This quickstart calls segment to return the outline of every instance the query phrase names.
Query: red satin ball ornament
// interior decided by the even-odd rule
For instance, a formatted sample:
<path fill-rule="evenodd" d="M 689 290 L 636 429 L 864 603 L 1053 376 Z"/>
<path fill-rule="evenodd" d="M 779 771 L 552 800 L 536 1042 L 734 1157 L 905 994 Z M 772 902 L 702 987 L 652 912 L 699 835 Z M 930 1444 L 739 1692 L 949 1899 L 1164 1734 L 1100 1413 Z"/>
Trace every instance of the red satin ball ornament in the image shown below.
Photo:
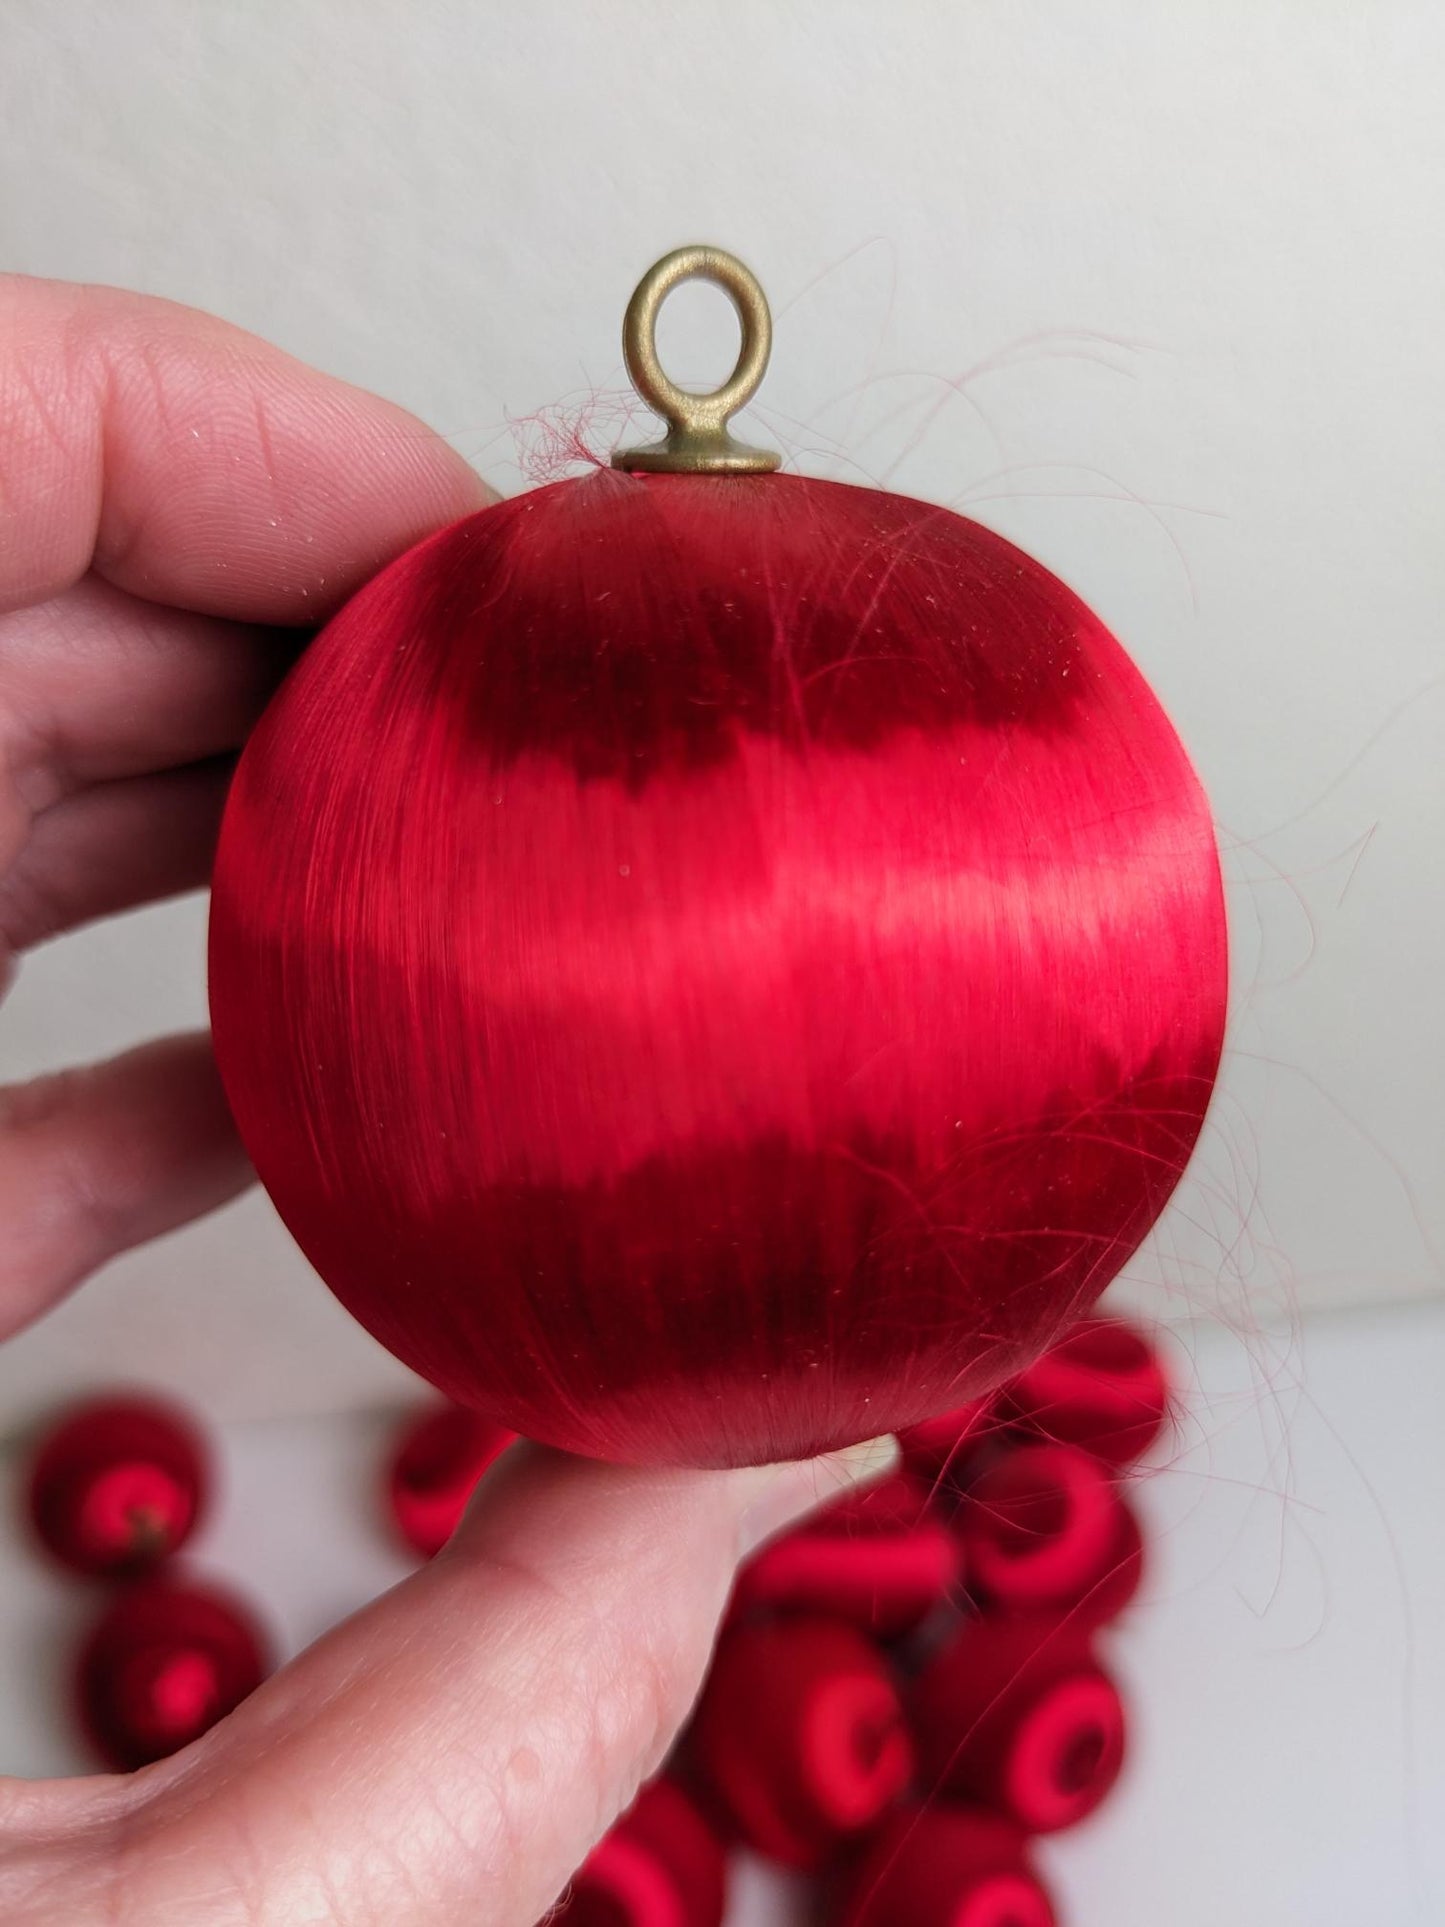
<path fill-rule="evenodd" d="M 209 1453 L 201 1433 L 186 1415 L 171 1404 L 147 1397 L 126 1396 L 91 1400 L 67 1413 L 40 1441 L 32 1459 L 27 1488 L 28 1512 L 35 1534 L 46 1549 L 65 1566 L 90 1576 L 133 1577 L 152 1569 L 186 1543 L 204 1512 L 210 1481 Z"/>
<path fill-rule="evenodd" d="M 270 1671 L 269 1641 L 249 1609 L 234 1596 L 208 1587 L 156 1580 L 128 1589 L 117 1596 L 87 1636 L 76 1663 L 75 1690 L 80 1724 L 103 1764 L 125 1772 L 167 1757 L 201 1736 L 252 1692 Z"/>
<path fill-rule="evenodd" d="M 723 1636 L 698 1708 L 691 1737 L 698 1768 L 728 1819 L 748 1846 L 783 1864 L 803 1868 L 819 1866 L 840 1843 L 872 1824 L 903 1791 L 911 1775 L 913 1755 L 896 1686 L 883 1659 L 866 1637 L 840 1621 L 798 1618 L 735 1628 Z"/>
<path fill-rule="evenodd" d="M 1168 1377 L 1157 1348 L 1135 1327 L 1116 1318 L 1085 1319 L 1009 1384 L 999 1404 L 1008 1417 L 1049 1439 L 1081 1446 L 1112 1465 L 1123 1466 L 1141 1457 L 1164 1431 L 1172 1399 Z"/>
<path fill-rule="evenodd" d="M 572 1880 L 560 1906 L 547 1916 L 547 1927 L 721 1927 L 726 1901 L 727 1874 L 725 1849 L 692 1800 L 674 1780 L 664 1777 L 644 1788 L 630 1810 L 614 1825 Z"/>
<path fill-rule="evenodd" d="M 1094 1811 L 1115 1784 L 1124 1762 L 1125 1718 L 1117 1689 L 1079 1637 L 1061 1632 L 1053 1622 L 985 1619 L 968 1623 L 915 1682 L 910 1705 L 922 1786 L 993 1807 L 1030 1834 L 1070 1827 Z"/>
<path fill-rule="evenodd" d="M 989 1611 L 1066 1614 L 1079 1625 L 1098 1624 L 1117 1615 L 1135 1594 L 1142 1574 L 1143 1541 L 1138 1523 L 1118 1487 L 1117 1476 L 1088 1453 L 1074 1447 L 1038 1443 L 1009 1448 L 972 1481 L 954 1517 L 953 1528 L 964 1546 L 971 1594 Z"/>
<path fill-rule="evenodd" d="M 454 1534 L 481 1475 L 514 1440 L 516 1435 L 464 1407 L 442 1406 L 405 1421 L 386 1469 L 386 1502 L 391 1517 L 403 1541 L 424 1558 L 431 1559 Z"/>
<path fill-rule="evenodd" d="M 379 1340 L 450 1396 L 535 1439 L 624 1461 L 733 1464 L 801 1456 L 912 1424 L 989 1391 L 1088 1306 L 1142 1239 L 1189 1159 L 1217 1068 L 1224 1011 L 1225 927 L 1210 810 L 1175 732 L 1121 647 L 1070 590 L 1001 537 L 942 508 L 858 487 L 759 473 L 635 473 L 622 466 L 500 503 L 423 543 L 364 588 L 309 647 L 248 744 L 231 791 L 216 862 L 210 957 L 216 1055 L 243 1138 L 282 1217 L 324 1280 Z"/>
<path fill-rule="evenodd" d="M 892 1640 L 914 1629 L 961 1585 L 962 1547 L 942 1519 L 929 1515 L 929 1488 L 901 1473 L 824 1510 L 801 1527 L 770 1543 L 740 1571 L 732 1602 L 735 1613 L 764 1610 L 825 1614 L 848 1621 L 879 1638 Z"/>
<path fill-rule="evenodd" d="M 846 1878 L 828 1918 L 833 1927 L 1056 1927 L 1056 1917 L 1047 1892 L 1027 1858 L 1025 1839 L 1015 1827 L 985 1811 L 941 1803 L 903 1807 L 888 1816 Z"/>

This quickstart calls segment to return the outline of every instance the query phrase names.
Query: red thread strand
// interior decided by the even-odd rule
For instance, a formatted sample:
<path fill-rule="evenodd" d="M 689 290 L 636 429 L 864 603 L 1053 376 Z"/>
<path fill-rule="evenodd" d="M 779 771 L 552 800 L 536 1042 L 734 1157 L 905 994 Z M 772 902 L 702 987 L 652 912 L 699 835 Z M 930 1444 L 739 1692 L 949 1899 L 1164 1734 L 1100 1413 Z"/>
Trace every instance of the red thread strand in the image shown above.
<path fill-rule="evenodd" d="M 1111 1471 L 1079 1448 L 1039 1443 L 1008 1448 L 972 1480 L 952 1523 L 964 1547 L 971 1593 L 987 1612 L 1068 1614 L 1084 1626 L 1117 1617 L 1137 1591 L 1142 1575 L 1143 1545 L 1139 1526 Z"/>
<path fill-rule="evenodd" d="M 1169 1381 L 1160 1353 L 1137 1330 L 1119 1319 L 1098 1318 L 1081 1320 L 1065 1337 L 1010 1383 L 1000 1408 L 1022 1425 L 1050 1439 L 1080 1445 L 1111 1464 L 1123 1466 L 1143 1456 L 1165 1429 L 1171 1402 Z"/>
<path fill-rule="evenodd" d="M 1082 1638 L 1061 1630 L 1054 1621 L 982 1620 L 966 1624 L 916 1682 L 912 1698 L 913 1728 L 924 1786 L 992 1807 L 1029 1833 L 1051 1832 L 1077 1823 L 1101 1803 L 1118 1778 L 1125 1755 L 1125 1722 L 1119 1693 Z"/>
<path fill-rule="evenodd" d="M 983 1810 L 942 1805 L 901 1807 L 880 1829 L 860 1861 L 847 1872 L 828 1917 L 835 1927 L 1055 1927 L 1055 1915 L 1047 1894 L 1027 1856 L 1025 1840 L 1014 1827 Z"/>

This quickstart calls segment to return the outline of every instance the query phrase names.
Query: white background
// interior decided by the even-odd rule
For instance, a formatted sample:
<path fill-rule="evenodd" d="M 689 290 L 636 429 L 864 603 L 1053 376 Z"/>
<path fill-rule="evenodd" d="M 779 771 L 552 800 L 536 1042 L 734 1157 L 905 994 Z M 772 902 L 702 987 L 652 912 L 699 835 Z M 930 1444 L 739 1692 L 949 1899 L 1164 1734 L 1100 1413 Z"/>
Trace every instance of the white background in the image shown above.
<path fill-rule="evenodd" d="M 1149 1888 L 1135 1844 L 1109 1871 L 1109 1828 L 1080 1838 L 1096 1909 L 1077 1921 L 1435 1921 L 1445 1898 L 1405 1879 L 1407 1808 L 1429 1791 L 1406 1734 L 1441 1730 L 1438 1400 L 1445 1207 L 1445 907 L 1439 743 L 1445 719 L 1445 245 L 1445 14 L 1428 0 L 1033 0 L 755 0 L 490 1 L 266 0 L 226 9 L 180 0 L 5 0 L 0 7 L 0 267 L 135 286 L 210 308 L 419 411 L 504 489 L 522 486 L 546 440 L 531 417 L 561 403 L 607 434 L 621 383 L 617 322 L 636 276 L 670 245 L 710 239 L 743 254 L 771 292 L 778 346 L 752 425 L 802 468 L 957 502 L 1041 556 L 1100 610 L 1141 662 L 1176 718 L 1213 795 L 1230 879 L 1236 970 L 1230 1056 L 1195 1171 L 1122 1290 L 1181 1325 L 1209 1386 L 1276 1424 L 1284 1356 L 1293 1426 L 1245 1477 L 1291 1519 L 1298 1476 L 1315 1530 L 1256 1542 L 1229 1473 L 1197 1465 L 1208 1502 L 1181 1510 L 1170 1541 L 1234 1600 L 1314 1588 L 1328 1671 L 1287 1692 L 1272 1615 L 1147 1614 L 1138 1625 L 1163 1782 L 1135 1777 L 1136 1818 L 1175 1791 L 1172 1862 Z M 256 1198 L 125 1262 L 0 1357 L 0 1423 L 11 1436 L 62 1392 L 119 1372 L 177 1384 L 230 1425 L 249 1476 L 293 1436 L 324 1456 L 410 1381 L 334 1308 Z M 9 1078 L 203 1018 L 203 904 L 188 901 L 61 942 L 30 962 L 0 1022 L 0 1069 Z M 661 345 L 683 378 L 720 376 L 732 354 L 726 305 L 690 288 L 668 306 Z M 1385 1590 L 1415 1625 L 1366 1608 L 1388 1534 L 1401 1560 Z M 17 1717 L 14 1765 L 45 1765 L 44 1721 Z M 273 1580 L 307 1598 L 302 1533 Z M 1164 1738 L 1169 1679 L 1198 1695 Z M 1323 1369 L 1331 1431 L 1310 1431 Z M 1315 1730 L 1338 1699 L 1337 1744 Z M 1201 1705 L 1231 1716 L 1198 1733 Z"/>

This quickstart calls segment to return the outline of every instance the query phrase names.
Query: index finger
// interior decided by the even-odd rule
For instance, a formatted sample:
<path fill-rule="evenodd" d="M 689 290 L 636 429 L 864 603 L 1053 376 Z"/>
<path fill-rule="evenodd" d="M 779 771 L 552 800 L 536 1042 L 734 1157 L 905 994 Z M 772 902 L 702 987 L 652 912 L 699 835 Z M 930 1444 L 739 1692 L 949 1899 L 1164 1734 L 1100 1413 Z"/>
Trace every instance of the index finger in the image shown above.
<path fill-rule="evenodd" d="M 483 483 L 439 435 L 394 405 L 322 374 L 214 317 L 172 303 L 111 290 L 0 276 L 0 611 L 56 596 L 92 569 L 132 594 L 214 615 L 305 626 L 321 621 L 382 564 L 425 534 L 493 499 Z"/>

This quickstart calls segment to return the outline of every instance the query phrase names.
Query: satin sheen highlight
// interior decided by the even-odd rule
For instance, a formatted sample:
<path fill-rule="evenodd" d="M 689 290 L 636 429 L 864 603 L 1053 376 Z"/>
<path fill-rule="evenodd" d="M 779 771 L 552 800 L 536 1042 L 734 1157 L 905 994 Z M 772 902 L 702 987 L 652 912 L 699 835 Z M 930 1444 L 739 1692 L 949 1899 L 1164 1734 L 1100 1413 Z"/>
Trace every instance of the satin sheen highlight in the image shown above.
<path fill-rule="evenodd" d="M 235 781 L 217 854 L 210 986 L 218 1060 L 242 1134 L 277 1208 L 321 1276 L 376 1337 L 450 1396 L 529 1436 L 605 1458 L 722 1465 L 801 1456 L 921 1421 L 990 1391 L 1090 1304 L 1136 1247 L 1188 1162 L 1218 1065 L 1225 1001 L 1225 925 L 1208 805 L 1172 727 L 1123 651 L 1071 591 L 1001 538 L 948 511 L 873 491 L 787 477 L 632 476 L 606 470 L 495 506 L 420 545 L 361 592 L 311 646 L 252 738 Z"/>

